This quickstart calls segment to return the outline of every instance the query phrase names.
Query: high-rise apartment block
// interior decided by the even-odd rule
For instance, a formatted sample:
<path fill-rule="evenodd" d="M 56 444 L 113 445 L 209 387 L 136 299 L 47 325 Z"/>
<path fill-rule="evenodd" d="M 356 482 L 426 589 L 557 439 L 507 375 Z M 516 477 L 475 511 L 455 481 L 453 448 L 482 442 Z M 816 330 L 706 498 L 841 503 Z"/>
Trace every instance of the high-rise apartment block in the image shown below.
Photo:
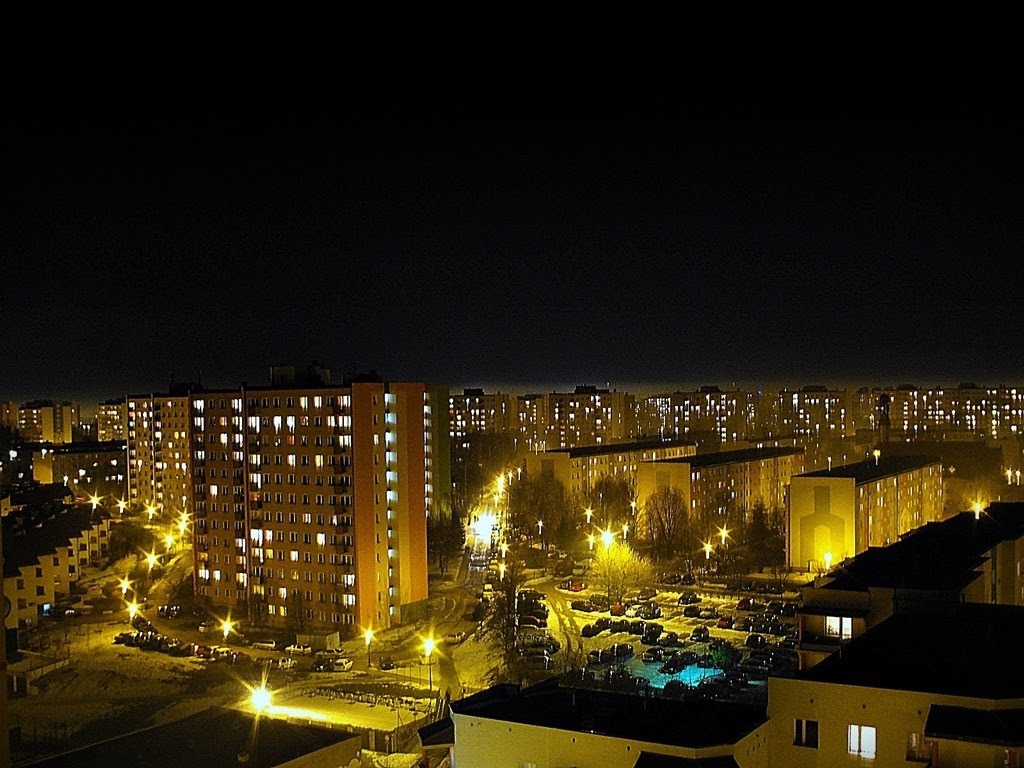
<path fill-rule="evenodd" d="M 126 425 L 127 419 L 127 405 L 125 399 L 113 399 L 98 404 L 96 413 L 97 437 L 98 442 L 115 441 L 122 441 L 126 439 L 127 433 Z"/>
<path fill-rule="evenodd" d="M 195 580 L 197 593 L 226 614 L 248 615 L 253 622 L 299 629 L 383 628 L 422 616 L 427 596 L 426 524 L 440 498 L 451 492 L 447 390 L 409 382 L 356 381 L 342 386 L 326 384 L 194 391 L 190 397 L 190 511 L 194 514 Z"/>
<path fill-rule="evenodd" d="M 724 443 L 741 440 L 753 431 L 753 412 L 746 393 L 737 390 L 723 391 L 716 386 L 705 386 L 696 391 L 681 391 L 651 396 L 644 403 L 644 434 L 677 437 L 684 437 L 693 433 L 713 433 Z"/>
<path fill-rule="evenodd" d="M 456 444 L 462 443 L 469 434 L 503 434 L 514 433 L 518 427 L 517 398 L 499 392 L 485 393 L 483 389 L 475 388 L 466 388 L 461 395 L 450 395 L 449 400 L 449 422 L 452 440 Z"/>
<path fill-rule="evenodd" d="M 45 443 L 56 444 L 73 442 L 73 431 L 80 421 L 79 406 L 72 402 L 34 401 L 23 404 L 18 410 L 18 430 L 22 443 Z"/>
<path fill-rule="evenodd" d="M 127 400 L 127 429 L 129 476 L 129 504 L 133 507 L 144 507 L 174 514 L 190 510 L 189 497 L 191 484 L 189 466 L 190 438 L 190 397 L 186 394 L 176 392 L 171 394 L 130 395 Z"/>

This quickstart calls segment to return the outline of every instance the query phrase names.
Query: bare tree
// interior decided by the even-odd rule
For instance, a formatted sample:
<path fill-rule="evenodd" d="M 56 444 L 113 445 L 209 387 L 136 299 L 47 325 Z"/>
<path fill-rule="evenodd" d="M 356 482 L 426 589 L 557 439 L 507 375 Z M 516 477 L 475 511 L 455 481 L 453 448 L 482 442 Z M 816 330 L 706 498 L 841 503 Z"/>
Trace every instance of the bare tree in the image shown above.
<path fill-rule="evenodd" d="M 640 556 L 625 543 L 614 542 L 607 546 L 600 546 L 596 553 L 591 571 L 596 578 L 598 584 L 605 592 L 610 602 L 622 602 L 628 592 L 637 589 L 642 585 L 650 583 L 653 579 L 653 570 L 649 561 Z"/>
<path fill-rule="evenodd" d="M 641 536 L 648 541 L 652 558 L 665 559 L 676 556 L 680 549 L 685 551 L 688 565 L 692 557 L 692 538 L 686 500 L 681 491 L 670 487 L 663 487 L 650 496 L 643 505 L 641 520 Z"/>

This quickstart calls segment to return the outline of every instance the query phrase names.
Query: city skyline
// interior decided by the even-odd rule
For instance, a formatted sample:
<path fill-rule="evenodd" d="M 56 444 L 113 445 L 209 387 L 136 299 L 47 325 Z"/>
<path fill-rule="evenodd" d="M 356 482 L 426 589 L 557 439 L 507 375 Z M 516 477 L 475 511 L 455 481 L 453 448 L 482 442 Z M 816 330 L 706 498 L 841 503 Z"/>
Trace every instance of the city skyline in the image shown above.
<path fill-rule="evenodd" d="M 1023 378 L 1011 350 L 1022 313 L 1012 291 L 1022 228 L 1013 190 L 1020 165 L 1017 117 L 1002 113 L 1000 83 L 681 83 L 510 84 L 384 83 L 300 91 L 54 91 L 17 94 L 17 115 L 8 123 L 9 303 L 0 355 L 11 361 L 2 380 L 4 398 L 68 397 L 85 400 L 164 390 L 171 378 L 220 386 L 241 380 L 262 381 L 270 364 L 321 359 L 339 375 L 374 369 L 389 378 L 525 391 L 588 383 L 625 389 L 643 382 L 720 386 L 824 383 L 1013 384 Z"/>

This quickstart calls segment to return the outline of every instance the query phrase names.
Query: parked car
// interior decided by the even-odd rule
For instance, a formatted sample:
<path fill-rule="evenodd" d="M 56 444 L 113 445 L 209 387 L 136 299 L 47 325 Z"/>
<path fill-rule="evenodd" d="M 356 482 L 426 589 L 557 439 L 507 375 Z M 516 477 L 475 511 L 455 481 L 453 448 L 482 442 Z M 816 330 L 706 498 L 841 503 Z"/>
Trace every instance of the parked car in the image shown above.
<path fill-rule="evenodd" d="M 215 627 L 212 622 L 204 621 L 199 623 L 198 628 L 199 633 L 206 633 Z"/>
<path fill-rule="evenodd" d="M 573 592 L 580 592 L 587 588 L 587 584 L 584 580 L 574 577 L 564 581 L 559 584 L 559 588 Z"/>
<path fill-rule="evenodd" d="M 659 641 L 659 645 L 666 647 L 675 647 L 681 645 L 677 632 L 669 631 L 660 636 Z"/>
<path fill-rule="evenodd" d="M 518 626 L 539 628 L 546 627 L 547 623 L 545 619 L 541 619 L 531 615 L 523 615 L 518 617 Z"/>
<path fill-rule="evenodd" d="M 546 671 L 552 668 L 553 662 L 547 655 L 533 655 L 523 658 L 523 664 L 527 670 L 536 671 Z"/>
<path fill-rule="evenodd" d="M 378 664 L 378 668 L 382 670 L 390 670 L 395 669 L 395 664 L 392 658 L 388 655 L 384 655 L 380 657 Z"/>
<path fill-rule="evenodd" d="M 610 628 L 612 624 L 612 619 L 608 617 L 598 617 L 593 623 L 596 628 L 602 631 L 606 630 Z"/>
<path fill-rule="evenodd" d="M 747 618 L 743 617 L 739 617 L 734 620 L 732 628 L 737 631 L 749 631 L 749 622 Z"/>
<path fill-rule="evenodd" d="M 683 616 L 687 618 L 697 618 L 700 616 L 701 610 L 698 605 L 687 605 L 683 611 Z"/>
<path fill-rule="evenodd" d="M 517 596 L 520 601 L 535 602 L 545 600 L 546 596 L 542 593 L 536 590 L 530 589 L 523 589 L 525 590 L 520 590 Z"/>
<path fill-rule="evenodd" d="M 277 659 L 276 666 L 280 669 L 290 669 L 295 667 L 296 663 L 294 658 L 287 656 Z"/>
<path fill-rule="evenodd" d="M 798 608 L 797 603 L 793 602 L 786 602 L 783 606 L 781 613 L 782 616 L 791 618 L 796 616 Z"/>
<path fill-rule="evenodd" d="M 570 603 L 572 609 L 584 612 L 593 612 L 596 610 L 596 606 L 589 600 L 575 600 Z"/>
<path fill-rule="evenodd" d="M 639 590 L 637 594 L 637 600 L 641 602 L 651 601 L 658 593 L 658 590 L 652 587 L 646 587 Z"/>
<path fill-rule="evenodd" d="M 253 649 L 271 651 L 277 650 L 278 644 L 276 640 L 262 640 L 253 642 L 251 646 Z"/>
<path fill-rule="evenodd" d="M 718 615 L 718 610 L 714 607 L 707 607 L 702 609 L 699 613 L 699 618 L 707 620 L 708 619 L 717 619 Z"/>
<path fill-rule="evenodd" d="M 609 649 L 592 649 L 588 654 L 588 664 L 602 664 L 607 663 L 613 659 Z"/>
<path fill-rule="evenodd" d="M 691 631 L 690 640 L 694 642 L 708 642 L 710 638 L 710 632 L 706 626 L 697 626 Z"/>
<path fill-rule="evenodd" d="M 742 597 L 737 601 L 736 609 L 745 611 L 749 610 L 752 602 L 752 598 L 748 597 Z"/>
<path fill-rule="evenodd" d="M 334 665 L 333 660 L 318 658 L 313 661 L 311 668 L 311 672 L 330 672 L 334 671 Z"/>
<path fill-rule="evenodd" d="M 672 651 L 659 646 L 655 646 L 646 649 L 643 653 L 641 658 L 644 663 L 664 662 L 672 656 Z"/>
<path fill-rule="evenodd" d="M 642 619 L 649 620 L 659 618 L 663 615 L 661 609 L 656 603 L 650 602 L 641 605 L 635 614 Z"/>
<path fill-rule="evenodd" d="M 612 656 L 617 659 L 632 657 L 635 653 L 634 646 L 628 643 L 613 643 L 609 650 Z"/>
<path fill-rule="evenodd" d="M 312 647 L 307 644 L 300 644 L 296 643 L 286 647 L 284 651 L 290 655 L 312 655 Z"/>
<path fill-rule="evenodd" d="M 734 622 L 734 618 L 731 616 L 725 615 L 727 616 L 721 616 L 718 620 L 716 626 L 721 629 L 732 629 Z"/>
<path fill-rule="evenodd" d="M 678 605 L 689 605 L 699 603 L 701 602 L 701 598 L 693 592 L 683 592 L 679 597 L 677 601 Z"/>
<path fill-rule="evenodd" d="M 597 628 L 594 624 L 587 624 L 582 627 L 581 632 L 581 636 L 585 638 L 589 638 L 594 637 L 600 634 L 601 630 Z"/>
<path fill-rule="evenodd" d="M 681 574 L 666 572 L 661 574 L 658 582 L 669 586 L 679 584 L 681 579 Z"/>
<path fill-rule="evenodd" d="M 626 606 L 621 603 L 615 603 L 609 606 L 609 611 L 610 615 L 615 616 L 622 616 L 626 614 Z"/>
<path fill-rule="evenodd" d="M 342 657 L 338 657 L 333 659 L 332 663 L 335 670 L 336 671 L 346 672 L 351 670 L 354 665 L 353 659 Z"/>
<path fill-rule="evenodd" d="M 754 649 L 755 648 L 763 648 L 767 646 L 767 640 L 763 635 L 756 633 L 750 633 L 745 641 L 746 647 Z"/>
<path fill-rule="evenodd" d="M 318 658 L 328 659 L 330 660 L 347 657 L 347 653 L 343 649 L 337 648 L 329 648 L 316 651 L 315 656 Z"/>

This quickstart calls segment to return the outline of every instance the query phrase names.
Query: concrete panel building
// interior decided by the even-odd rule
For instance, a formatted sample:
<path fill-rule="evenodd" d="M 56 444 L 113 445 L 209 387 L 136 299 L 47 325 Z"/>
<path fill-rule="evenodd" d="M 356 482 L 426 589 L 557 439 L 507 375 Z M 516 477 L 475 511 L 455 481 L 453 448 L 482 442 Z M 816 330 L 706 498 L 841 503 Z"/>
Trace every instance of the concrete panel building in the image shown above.
<path fill-rule="evenodd" d="M 903 534 L 926 523 L 943 519 L 942 467 L 939 462 L 930 457 L 892 456 L 880 453 L 876 458 L 793 477 L 791 482 L 788 531 L 789 539 L 788 554 L 790 566 L 800 570 L 813 571 L 827 570 L 831 564 L 853 556 L 872 546 L 881 546 L 894 542 Z"/>

